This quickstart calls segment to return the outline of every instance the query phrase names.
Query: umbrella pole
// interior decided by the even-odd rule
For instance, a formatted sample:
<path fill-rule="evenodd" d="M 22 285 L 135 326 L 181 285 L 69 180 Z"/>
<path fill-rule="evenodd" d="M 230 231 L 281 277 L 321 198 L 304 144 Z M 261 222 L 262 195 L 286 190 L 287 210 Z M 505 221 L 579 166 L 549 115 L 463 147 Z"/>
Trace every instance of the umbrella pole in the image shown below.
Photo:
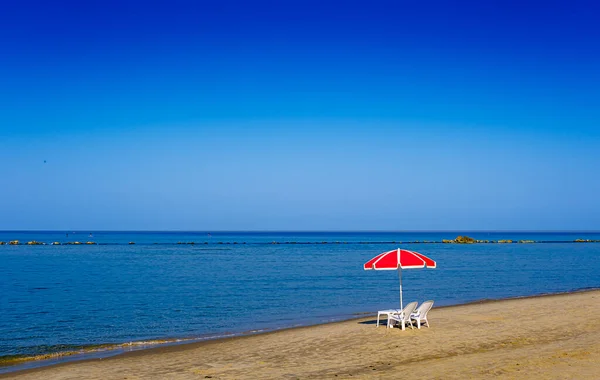
<path fill-rule="evenodd" d="M 400 308 L 402 311 L 403 307 L 403 302 L 402 285 L 402 269 L 400 268 L 398 268 L 399 278 L 400 287 L 399 285 L 400 301 Z"/>

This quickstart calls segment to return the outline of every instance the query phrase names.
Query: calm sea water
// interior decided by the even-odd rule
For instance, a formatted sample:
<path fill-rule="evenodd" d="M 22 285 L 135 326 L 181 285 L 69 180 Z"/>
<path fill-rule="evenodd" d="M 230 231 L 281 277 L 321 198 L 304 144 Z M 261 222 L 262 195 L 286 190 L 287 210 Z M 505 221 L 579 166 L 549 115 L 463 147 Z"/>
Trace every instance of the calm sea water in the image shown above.
<path fill-rule="evenodd" d="M 216 337 L 234 333 L 318 323 L 347 318 L 355 314 L 398 306 L 398 277 L 395 271 L 363 271 L 362 264 L 375 255 L 400 246 L 420 252 L 436 260 L 439 268 L 431 270 L 403 271 L 404 301 L 434 299 L 437 306 L 455 304 L 478 300 L 531 295 L 600 287 L 600 243 L 572 243 L 576 239 L 600 239 L 600 233 L 504 233 L 461 232 L 478 239 L 494 240 L 505 239 L 546 241 L 541 244 L 486 244 L 464 245 L 408 243 L 416 241 L 439 241 L 456 237 L 454 232 L 418 233 L 191 233 L 71 232 L 0 232 L 0 242 L 10 240 L 51 242 L 94 241 L 100 245 L 0 246 L 0 357 L 10 355 L 33 355 L 72 349 L 78 346 L 173 338 Z"/>

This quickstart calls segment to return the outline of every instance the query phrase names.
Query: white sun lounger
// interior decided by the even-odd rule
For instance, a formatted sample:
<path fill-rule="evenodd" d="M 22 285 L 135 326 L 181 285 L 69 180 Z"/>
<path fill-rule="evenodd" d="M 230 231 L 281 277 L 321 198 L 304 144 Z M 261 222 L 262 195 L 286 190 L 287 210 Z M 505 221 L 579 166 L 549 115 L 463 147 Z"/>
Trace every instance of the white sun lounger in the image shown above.
<path fill-rule="evenodd" d="M 429 327 L 429 323 L 427 319 L 427 315 L 430 309 L 432 308 L 434 301 L 430 300 L 422 303 L 419 307 L 415 312 L 410 315 L 411 319 L 416 321 L 418 329 L 422 328 L 421 327 L 422 321 L 424 321 L 424 326 L 425 324 L 428 328 Z"/>
<path fill-rule="evenodd" d="M 411 315 L 415 310 L 417 306 L 417 302 L 410 302 L 400 313 L 392 314 L 388 314 L 388 322 L 387 324 L 388 328 L 393 326 L 394 321 L 400 323 L 402 330 L 405 330 L 405 325 L 410 325 L 412 330 L 413 328 L 411 319 Z"/>

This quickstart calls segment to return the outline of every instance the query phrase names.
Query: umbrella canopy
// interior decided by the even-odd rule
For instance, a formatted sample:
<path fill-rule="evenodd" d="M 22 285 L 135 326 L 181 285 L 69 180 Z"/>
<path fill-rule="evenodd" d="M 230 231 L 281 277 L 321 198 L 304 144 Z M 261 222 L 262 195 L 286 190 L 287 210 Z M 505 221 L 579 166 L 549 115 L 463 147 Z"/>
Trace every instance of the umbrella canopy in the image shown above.
<path fill-rule="evenodd" d="M 376 256 L 364 264 L 364 270 L 398 270 L 400 285 L 400 308 L 403 309 L 402 290 L 402 277 L 401 273 L 403 269 L 436 268 L 436 262 L 428 257 L 416 252 L 398 248 L 394 250 L 382 253 Z"/>
<path fill-rule="evenodd" d="M 426 267 L 431 268 L 436 268 L 436 262 L 426 256 L 416 252 L 398 248 L 394 250 L 382 253 L 373 258 L 364 264 L 364 269 L 367 270 L 373 269 L 378 270 L 416 269 Z"/>

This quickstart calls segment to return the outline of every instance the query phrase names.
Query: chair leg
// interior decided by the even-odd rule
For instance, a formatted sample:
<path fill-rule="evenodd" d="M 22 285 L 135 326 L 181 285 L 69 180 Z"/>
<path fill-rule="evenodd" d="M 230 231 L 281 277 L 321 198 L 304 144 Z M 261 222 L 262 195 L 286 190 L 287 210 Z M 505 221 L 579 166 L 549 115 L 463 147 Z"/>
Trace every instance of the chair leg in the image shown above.
<path fill-rule="evenodd" d="M 421 327 L 420 319 L 417 319 L 417 328 L 420 329 Z"/>
<path fill-rule="evenodd" d="M 380 315 L 378 312 L 377 321 L 376 327 L 379 327 Z"/>

